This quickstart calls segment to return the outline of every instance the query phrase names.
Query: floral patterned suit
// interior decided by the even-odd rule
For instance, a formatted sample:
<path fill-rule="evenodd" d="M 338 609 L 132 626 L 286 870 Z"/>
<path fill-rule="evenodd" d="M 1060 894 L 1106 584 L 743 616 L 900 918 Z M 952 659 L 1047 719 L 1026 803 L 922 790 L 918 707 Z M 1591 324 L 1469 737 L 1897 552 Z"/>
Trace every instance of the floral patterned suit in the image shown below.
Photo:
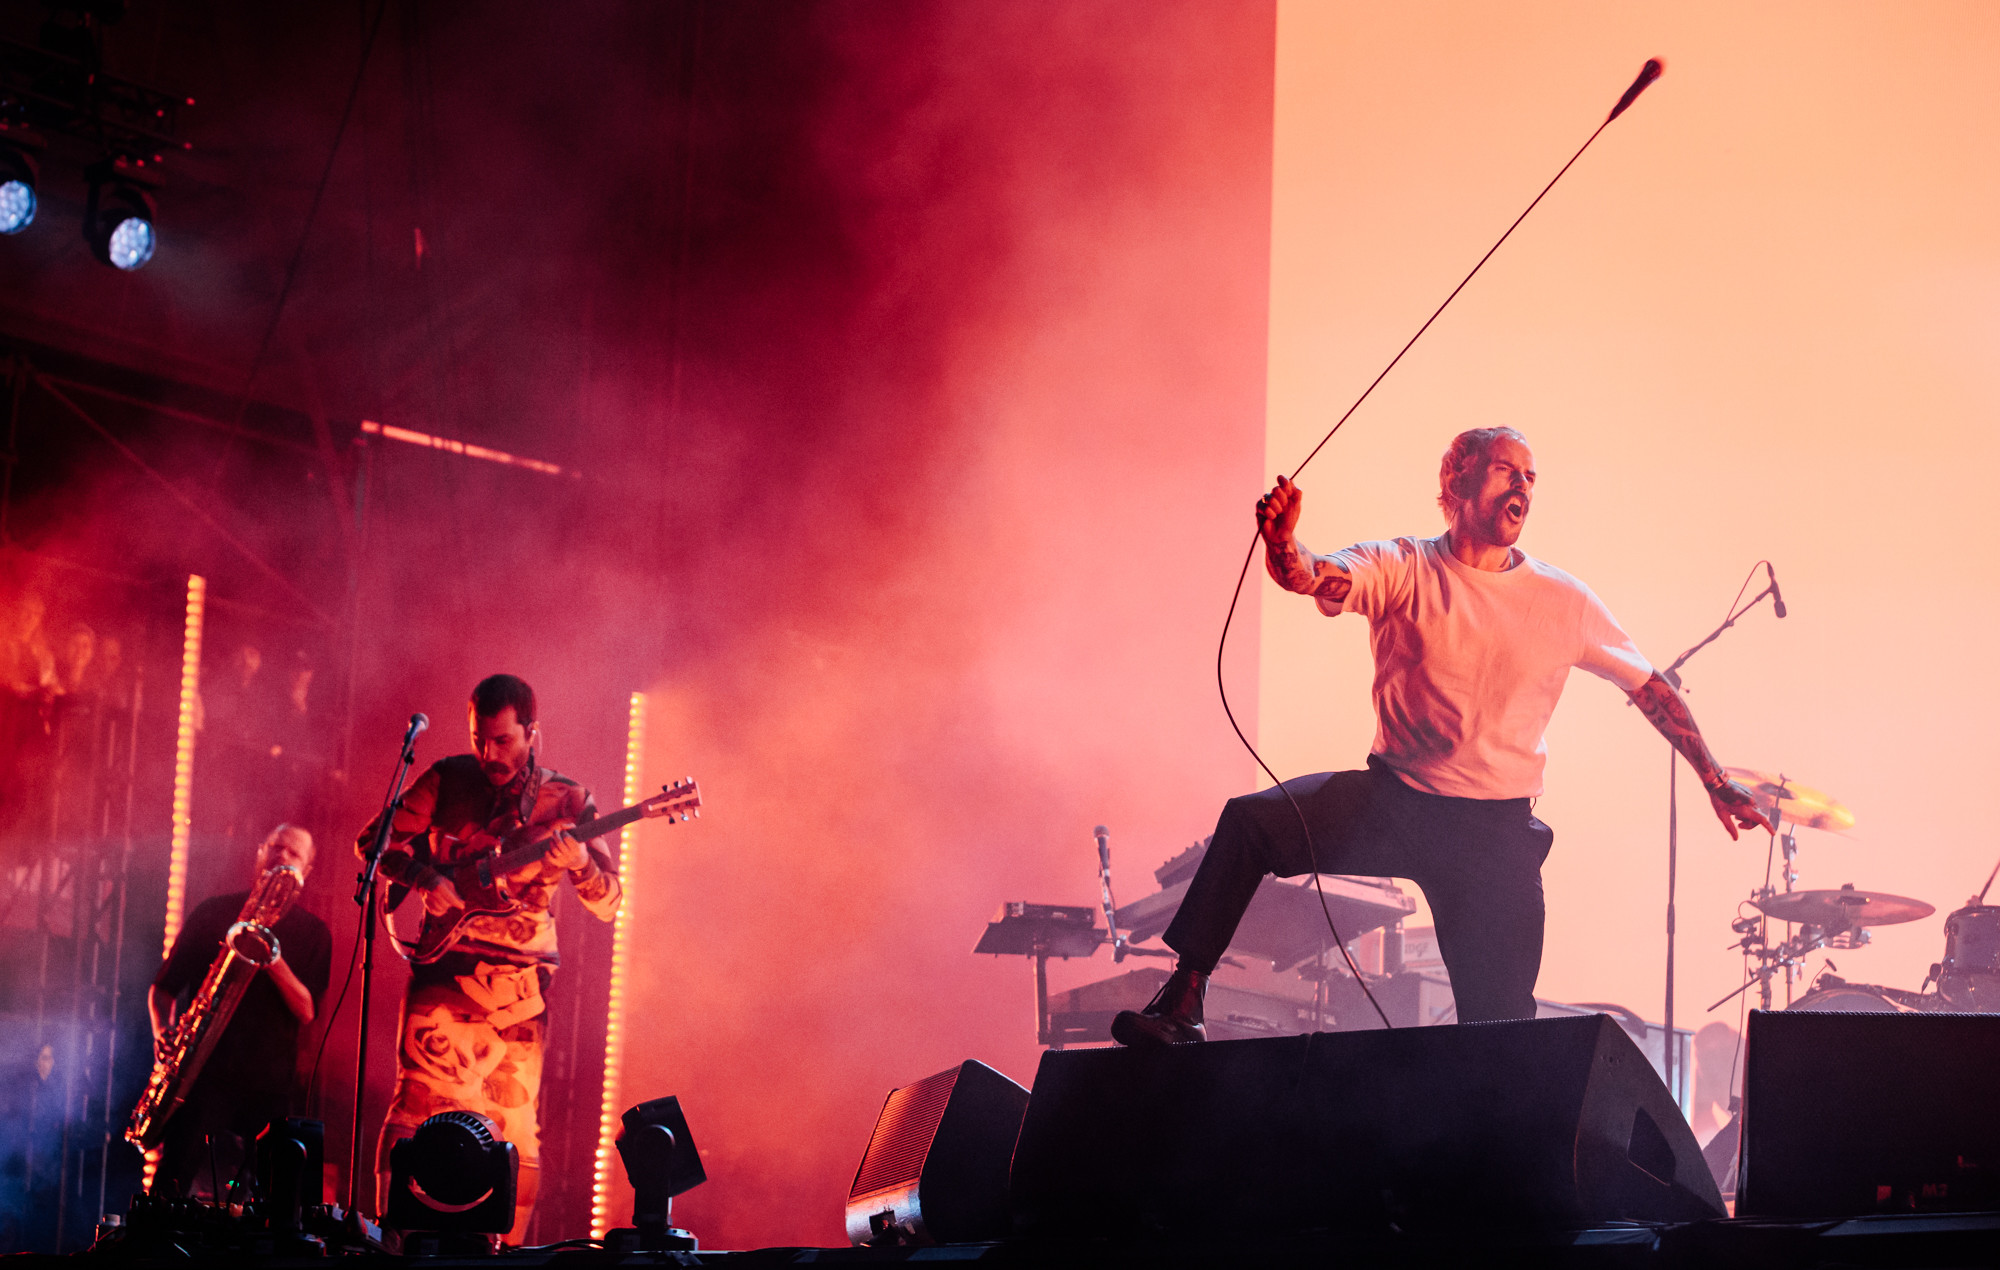
<path fill-rule="evenodd" d="M 538 1098 L 546 1021 L 543 994 L 559 961 L 552 906 L 564 872 L 545 859 L 505 878 L 504 890 L 519 906 L 510 914 L 474 916 L 465 923 L 439 960 L 413 968 L 401 1018 L 396 1089 L 377 1149 L 378 1211 L 386 1210 L 390 1148 L 430 1116 L 449 1109 L 475 1111 L 493 1120 L 518 1152 L 522 1166 L 512 1241 L 520 1242 L 533 1207 L 539 1172 Z M 423 890 L 474 852 L 465 842 L 478 832 L 502 835 L 520 826 L 589 820 L 598 814 L 588 791 L 573 780 L 531 764 L 507 787 L 493 787 L 473 755 L 458 755 L 435 762 L 412 786 L 395 808 L 380 872 L 394 883 Z M 585 843 L 589 861 L 568 875 L 583 907 L 599 920 L 611 920 L 622 901 L 622 889 L 602 840 Z M 364 852 L 377 828 L 373 822 L 356 843 Z"/>

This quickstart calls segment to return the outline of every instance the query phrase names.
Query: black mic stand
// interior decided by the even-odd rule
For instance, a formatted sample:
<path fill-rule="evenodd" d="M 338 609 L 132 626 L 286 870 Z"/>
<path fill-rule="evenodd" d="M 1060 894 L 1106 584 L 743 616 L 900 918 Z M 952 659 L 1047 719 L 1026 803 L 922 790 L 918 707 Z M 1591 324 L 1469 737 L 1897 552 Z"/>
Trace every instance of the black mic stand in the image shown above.
<path fill-rule="evenodd" d="M 373 992 L 373 970 L 378 921 L 377 874 L 406 778 L 413 763 L 415 741 L 429 722 L 420 714 L 411 719 L 385 802 L 358 877 L 354 900 L 362 910 L 363 961 L 355 1067 L 354 1104 L 349 1160 L 347 1206 L 350 1212 L 360 1212 L 363 1147 L 362 1131 L 364 1115 L 368 1033 Z M 373 1167 L 367 1173 L 373 1178 Z"/>
<path fill-rule="evenodd" d="M 1107 940 L 1113 947 L 1114 963 L 1121 963 L 1127 956 L 1178 957 L 1171 949 L 1135 947 L 1118 929 L 1111 879 L 1110 852 L 1107 827 L 1098 825 L 1092 831 L 1098 849 L 1101 903 L 1108 929 Z"/>
<path fill-rule="evenodd" d="M 1670 1095 L 1679 1106 L 1680 1100 L 1675 1091 L 1676 1042 L 1674 1020 L 1677 855 L 1677 777 L 1679 752 L 1669 743 L 1669 819 L 1666 924 L 1665 998 L 1663 1028 L 1663 1056 L 1665 1081 Z M 1679 671 L 1696 653 L 1716 640 L 1765 597 L 1777 594 L 1774 581 L 1746 604 L 1732 612 L 1719 627 L 1681 654 L 1660 676 L 1677 691 L 1683 687 Z"/>

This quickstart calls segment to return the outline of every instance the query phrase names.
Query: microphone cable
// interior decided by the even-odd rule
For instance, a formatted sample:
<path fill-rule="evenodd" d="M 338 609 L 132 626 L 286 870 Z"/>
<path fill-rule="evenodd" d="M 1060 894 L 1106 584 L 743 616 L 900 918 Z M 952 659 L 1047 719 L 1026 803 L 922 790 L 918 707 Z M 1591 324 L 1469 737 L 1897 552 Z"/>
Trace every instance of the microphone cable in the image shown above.
<path fill-rule="evenodd" d="M 1514 232 L 1600 135 L 1665 69 L 1662 59 L 1647 59 L 1638 75 L 1605 119 L 1511 224 L 1371 382 L 1286 479 L 1293 481 L 1314 459 Z M 1317 855 L 1309 824 L 1295 796 L 1276 775 L 1244 733 L 1229 704 L 1223 670 L 1227 641 L 1252 559 L 1262 537 L 1261 521 L 1240 568 L 1219 641 L 1216 662 L 1217 686 L 1224 712 L 1237 738 L 1292 806 L 1304 836 L 1313 882 L 1327 927 L 1349 970 L 1386 1029 L 1393 1027 L 1355 962 L 1332 917 L 1320 877 Z"/>

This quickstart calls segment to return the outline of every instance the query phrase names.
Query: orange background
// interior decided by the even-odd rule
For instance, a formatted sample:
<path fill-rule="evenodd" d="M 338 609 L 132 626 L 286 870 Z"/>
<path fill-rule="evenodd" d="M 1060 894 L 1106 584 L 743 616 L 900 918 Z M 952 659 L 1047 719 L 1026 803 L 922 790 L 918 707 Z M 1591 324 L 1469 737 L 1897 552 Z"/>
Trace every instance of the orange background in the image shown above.
<path fill-rule="evenodd" d="M 1995 346 L 2000 333 L 1999 9 L 1974 4 L 1279 5 L 1268 472 L 1291 469 L 1596 125 L 1649 55 L 1666 60 L 1666 75 L 1601 137 L 1306 473 L 1302 540 L 1316 548 L 1442 528 L 1434 500 L 1439 453 L 1458 429 L 1506 423 L 1527 433 L 1539 464 L 1538 499 L 1521 546 L 1589 582 L 1658 666 L 1713 629 L 1754 560 L 1773 560 L 1791 612 L 1781 623 L 1764 604 L 1687 667 L 1691 706 L 1723 763 L 1778 770 L 1835 794 L 1860 817 L 1845 837 L 1801 829 L 1800 888 L 1855 885 L 1931 901 L 1937 916 L 1877 931 L 1872 948 L 1831 954 L 1844 978 L 1915 989 L 1943 951 L 1942 918 L 1979 888 L 2000 849 L 1991 800 L 1997 691 L 1987 666 L 2000 571 L 1983 542 L 1997 460 Z M 1667 748 L 1613 687 L 1579 672 L 1551 727 L 1543 818 L 1554 826 L 1543 997 L 1621 1002 L 1657 1021 L 1663 1000 Z M 1280 774 L 1357 766 L 1373 736 L 1365 623 L 1326 620 L 1264 580 L 1260 742 Z M 1763 875 L 1766 839 L 1728 840 L 1682 769 L 1678 1025 L 1737 1020 L 1735 1007 L 1703 1011 L 1741 981 L 1729 920 Z"/>

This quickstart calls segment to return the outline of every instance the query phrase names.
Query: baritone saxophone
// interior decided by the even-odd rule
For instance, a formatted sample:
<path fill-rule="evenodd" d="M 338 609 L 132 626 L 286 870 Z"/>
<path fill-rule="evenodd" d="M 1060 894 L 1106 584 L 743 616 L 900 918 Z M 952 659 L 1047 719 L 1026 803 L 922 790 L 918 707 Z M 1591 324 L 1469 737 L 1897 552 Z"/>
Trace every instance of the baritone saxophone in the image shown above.
<path fill-rule="evenodd" d="M 190 1003 L 160 1042 L 150 1079 L 132 1113 L 124 1136 L 143 1151 L 160 1144 L 167 1121 L 183 1104 L 256 973 L 276 962 L 282 952 L 273 928 L 295 902 L 305 881 L 301 869 L 290 864 L 270 867 L 257 882 Z"/>

